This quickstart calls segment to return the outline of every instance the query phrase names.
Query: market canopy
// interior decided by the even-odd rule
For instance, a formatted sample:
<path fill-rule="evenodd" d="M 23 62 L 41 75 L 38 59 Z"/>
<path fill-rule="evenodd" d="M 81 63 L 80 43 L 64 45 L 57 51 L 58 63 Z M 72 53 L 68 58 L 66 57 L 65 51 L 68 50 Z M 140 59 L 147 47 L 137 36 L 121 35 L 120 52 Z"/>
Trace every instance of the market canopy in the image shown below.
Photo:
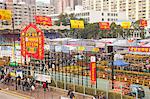
<path fill-rule="evenodd" d="M 130 64 L 122 60 L 117 60 L 113 62 L 113 65 L 116 66 L 123 66 L 121 67 L 125 66 L 128 66 Z"/>
<path fill-rule="evenodd" d="M 109 45 L 118 46 L 127 46 L 125 47 L 130 46 L 137 46 L 137 42 L 135 40 L 131 42 L 129 41 L 131 40 L 127 40 L 123 39 L 124 40 L 118 40 L 116 41 L 112 44 Z"/>

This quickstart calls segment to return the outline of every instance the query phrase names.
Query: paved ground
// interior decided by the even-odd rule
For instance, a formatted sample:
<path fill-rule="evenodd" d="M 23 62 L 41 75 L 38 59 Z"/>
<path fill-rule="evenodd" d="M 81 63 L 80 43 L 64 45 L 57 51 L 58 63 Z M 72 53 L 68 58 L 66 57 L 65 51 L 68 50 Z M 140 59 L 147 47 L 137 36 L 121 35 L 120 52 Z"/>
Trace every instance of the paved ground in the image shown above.
<path fill-rule="evenodd" d="M 61 99 L 61 97 L 67 97 L 67 92 L 63 90 L 59 89 L 55 89 L 51 88 L 45 92 L 44 92 L 43 88 L 39 87 L 35 89 L 37 90 L 33 91 L 23 91 L 19 89 L 17 90 L 15 90 L 15 86 L 10 85 L 0 84 L 0 88 L 2 88 L 2 90 L 0 92 L 3 91 L 4 95 L 1 93 L 4 98 L 0 98 L 1 99 L 7 99 L 8 96 L 8 99 Z M 77 99 L 92 99 L 92 97 L 86 96 L 85 97 L 81 94 L 75 94 L 76 98 Z M 9 92 L 7 93 L 4 92 Z M 21 98 L 24 97 L 26 98 Z M 6 90 L 7 89 L 9 90 Z M 0 96 L 1 97 L 1 94 Z M 17 98 L 18 97 L 20 98 Z"/>
<path fill-rule="evenodd" d="M 0 98 L 3 99 L 28 99 L 20 96 L 11 95 L 7 93 L 0 92 Z"/>
<path fill-rule="evenodd" d="M 2 90 L 3 92 L 8 92 L 8 93 L 3 93 L 2 95 L 1 89 L 0 92 L 0 99 L 7 99 L 8 96 L 8 99 L 61 99 L 61 97 L 67 97 L 67 92 L 61 89 L 49 89 L 49 91 L 44 92 L 43 88 L 39 87 L 35 89 L 37 90 L 33 91 L 23 91 L 19 89 L 20 90 L 15 90 L 15 86 L 10 85 L 0 84 L 0 88 L 2 88 Z M 75 94 L 76 98 L 77 99 L 92 99 L 92 97 L 85 96 L 85 98 L 83 94 Z M 146 97 L 143 99 L 150 99 L 150 89 L 149 91 L 148 87 L 144 87 L 144 89 L 146 93 Z M 106 80 L 101 80 L 101 85 L 103 85 L 103 87 L 101 89 L 105 90 L 106 89 L 105 87 L 107 80 L 105 81 Z M 7 89 L 6 91 L 6 88 L 10 88 L 9 89 L 9 93 L 8 91 Z M 20 98 L 22 95 L 22 97 L 26 97 L 24 98 Z M 6 98 L 1 98 L 1 97 L 5 97 Z M 20 96 L 19 98 L 16 97 Z M 14 94 L 16 95 L 11 95 Z"/>
<path fill-rule="evenodd" d="M 98 89 L 103 90 L 107 92 L 110 90 L 111 90 L 111 81 L 105 80 L 107 79 L 102 79 L 98 78 L 97 81 L 97 85 Z M 78 81 L 81 82 L 82 82 L 82 78 L 83 77 L 79 76 L 79 80 L 78 77 L 73 77 L 69 76 L 71 77 L 67 76 L 67 78 L 64 76 L 65 81 L 68 81 L 69 84 L 70 79 L 71 79 L 73 83 L 78 84 Z M 145 92 L 145 96 L 144 99 L 150 99 L 150 91 L 148 87 L 142 86 L 143 87 Z M 86 77 L 85 79 L 84 77 L 83 84 L 84 85 L 87 86 L 87 84 L 90 88 L 91 84 L 90 85 L 91 81 L 90 83 L 90 77 Z M 62 78 L 62 74 L 56 73 L 56 76 L 55 74 L 54 72 L 53 77 L 54 79 L 55 77 L 58 81 L 60 77 L 60 80 L 62 80 L 63 76 Z M 95 88 L 95 86 L 92 87 Z M 82 85 L 81 83 L 80 84 Z"/>

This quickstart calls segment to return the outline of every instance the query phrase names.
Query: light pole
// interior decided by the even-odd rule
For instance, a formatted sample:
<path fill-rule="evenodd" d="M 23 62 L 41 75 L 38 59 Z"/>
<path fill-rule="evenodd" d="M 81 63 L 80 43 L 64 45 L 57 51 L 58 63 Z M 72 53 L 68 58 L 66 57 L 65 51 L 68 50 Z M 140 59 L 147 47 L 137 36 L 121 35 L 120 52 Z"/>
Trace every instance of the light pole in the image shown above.
<path fill-rule="evenodd" d="M 112 89 L 114 89 L 114 52 L 112 52 L 111 55 L 111 61 L 112 65 L 111 63 L 112 67 L 111 65 L 112 73 L 111 71 L 112 75 Z"/>

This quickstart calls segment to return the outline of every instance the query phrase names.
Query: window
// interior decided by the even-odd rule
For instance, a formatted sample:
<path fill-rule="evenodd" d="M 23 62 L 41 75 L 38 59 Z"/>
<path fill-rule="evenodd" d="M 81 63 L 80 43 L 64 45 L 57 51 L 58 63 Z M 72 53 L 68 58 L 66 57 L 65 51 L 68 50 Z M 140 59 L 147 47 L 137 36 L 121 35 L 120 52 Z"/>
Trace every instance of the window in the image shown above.
<path fill-rule="evenodd" d="M 108 17 L 110 14 L 111 13 L 108 13 Z"/>
<path fill-rule="evenodd" d="M 107 20 L 109 21 L 109 17 Z"/>
<path fill-rule="evenodd" d="M 102 13 L 102 16 L 104 16 L 104 13 Z"/>
<path fill-rule="evenodd" d="M 102 18 L 102 21 L 104 21 L 104 18 Z"/>

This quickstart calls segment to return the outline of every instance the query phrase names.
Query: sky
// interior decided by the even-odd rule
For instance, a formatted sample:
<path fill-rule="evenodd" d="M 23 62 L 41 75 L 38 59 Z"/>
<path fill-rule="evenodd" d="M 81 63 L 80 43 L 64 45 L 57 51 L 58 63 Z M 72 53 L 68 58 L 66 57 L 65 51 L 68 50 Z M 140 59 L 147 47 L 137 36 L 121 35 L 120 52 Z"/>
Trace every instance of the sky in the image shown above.
<path fill-rule="evenodd" d="M 38 1 L 48 3 L 51 1 L 49 0 L 36 0 L 38 3 Z"/>

